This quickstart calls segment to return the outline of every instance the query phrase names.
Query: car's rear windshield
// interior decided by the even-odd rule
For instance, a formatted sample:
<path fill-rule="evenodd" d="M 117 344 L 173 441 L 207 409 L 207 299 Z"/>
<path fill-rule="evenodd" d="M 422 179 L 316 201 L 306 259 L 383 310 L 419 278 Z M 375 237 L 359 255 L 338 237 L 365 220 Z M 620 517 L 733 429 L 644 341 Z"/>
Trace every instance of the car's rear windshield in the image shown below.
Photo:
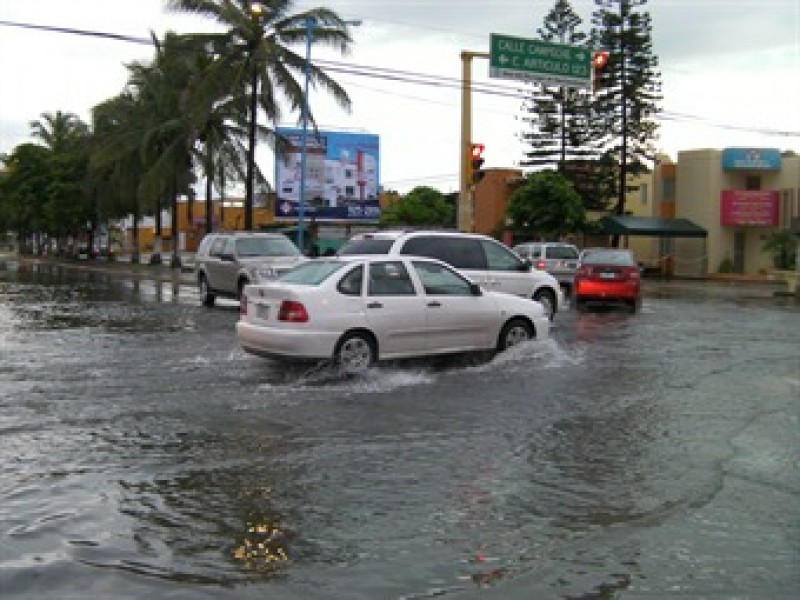
<path fill-rule="evenodd" d="M 546 258 L 551 259 L 578 259 L 579 254 L 576 248 L 571 246 L 546 246 Z"/>
<path fill-rule="evenodd" d="M 588 252 L 582 259 L 582 264 L 592 264 L 630 266 L 637 266 L 630 252 L 626 251 L 600 250 Z"/>
<path fill-rule="evenodd" d="M 388 254 L 394 240 L 382 238 L 361 238 L 348 241 L 336 252 L 340 255 L 386 254 Z"/>
<path fill-rule="evenodd" d="M 239 257 L 264 257 L 296 256 L 300 254 L 296 246 L 287 238 L 282 236 L 278 237 L 257 237 L 255 236 L 236 239 L 236 252 Z"/>
<path fill-rule="evenodd" d="M 334 273 L 342 268 L 348 263 L 344 261 L 334 260 L 325 260 L 319 259 L 303 263 L 286 272 L 279 276 L 277 280 L 282 282 L 305 285 L 319 285 Z"/>

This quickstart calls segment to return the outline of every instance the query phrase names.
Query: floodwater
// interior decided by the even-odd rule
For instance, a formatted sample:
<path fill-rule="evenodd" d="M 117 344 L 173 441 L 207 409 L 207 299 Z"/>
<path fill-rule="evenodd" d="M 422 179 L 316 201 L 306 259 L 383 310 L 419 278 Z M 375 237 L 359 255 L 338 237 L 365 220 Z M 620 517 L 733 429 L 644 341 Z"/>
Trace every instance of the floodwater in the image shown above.
<path fill-rule="evenodd" d="M 738 289 L 674 283 L 650 288 L 640 313 L 566 311 L 558 316 L 550 340 L 528 343 L 492 360 L 466 359 L 382 366 L 359 378 L 345 378 L 325 369 L 289 368 L 241 353 L 234 338 L 235 303 L 202 309 L 195 291 L 182 285 L 41 267 L 0 270 L 0 593 L 7 599 L 341 599 L 498 598 L 509 599 L 800 598 L 800 309 L 794 301 Z"/>

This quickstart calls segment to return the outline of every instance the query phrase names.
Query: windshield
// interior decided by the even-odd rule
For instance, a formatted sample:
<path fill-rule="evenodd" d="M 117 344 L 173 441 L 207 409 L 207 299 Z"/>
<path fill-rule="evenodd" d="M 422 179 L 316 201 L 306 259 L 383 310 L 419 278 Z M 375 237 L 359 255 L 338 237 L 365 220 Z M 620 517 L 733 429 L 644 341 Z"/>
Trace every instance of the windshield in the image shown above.
<path fill-rule="evenodd" d="M 582 259 L 583 264 L 617 265 L 626 266 L 637 266 L 630 252 L 622 250 L 617 251 L 611 250 L 597 250 L 588 252 Z"/>
<path fill-rule="evenodd" d="M 299 256 L 299 252 L 295 245 L 287 238 L 282 236 L 278 237 L 255 237 L 236 238 L 236 254 L 240 257 L 292 257 Z"/>
<path fill-rule="evenodd" d="M 331 275 L 342 268 L 348 263 L 336 260 L 313 260 L 299 265 L 290 270 L 278 277 L 278 281 L 289 283 L 305 285 L 319 285 Z"/>
<path fill-rule="evenodd" d="M 546 257 L 553 259 L 577 259 L 579 255 L 576 248 L 569 246 L 550 246 L 546 248 Z"/>
<path fill-rule="evenodd" d="M 382 238 L 362 238 L 358 239 L 350 240 L 339 249 L 338 254 L 343 255 L 383 254 L 388 254 L 394 240 Z"/>

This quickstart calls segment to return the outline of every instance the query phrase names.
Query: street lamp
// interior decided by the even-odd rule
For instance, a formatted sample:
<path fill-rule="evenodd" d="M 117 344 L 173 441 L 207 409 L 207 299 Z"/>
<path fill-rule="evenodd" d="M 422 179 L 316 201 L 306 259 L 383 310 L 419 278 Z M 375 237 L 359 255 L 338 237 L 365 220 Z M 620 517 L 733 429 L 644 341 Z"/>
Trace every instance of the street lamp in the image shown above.
<path fill-rule="evenodd" d="M 310 16 L 305 19 L 306 37 L 306 48 L 304 93 L 301 117 L 302 121 L 300 174 L 300 182 L 298 208 L 297 233 L 297 245 L 302 253 L 304 246 L 303 233 L 305 205 L 306 174 L 308 123 L 309 103 L 308 98 L 311 61 L 311 49 L 316 21 L 314 17 Z M 358 26 L 362 24 L 360 20 L 343 21 L 347 25 Z"/>
<path fill-rule="evenodd" d="M 252 64 L 251 79 L 250 113 L 248 127 L 248 144 L 246 171 L 246 183 L 244 209 L 244 230 L 253 230 L 253 209 L 255 166 L 255 156 L 257 121 L 258 81 L 258 72 L 255 55 L 261 37 L 260 20 L 264 16 L 265 8 L 262 3 L 257 1 L 250 4 L 250 13 L 255 22 L 259 22 L 259 37 L 250 42 L 249 53 Z"/>

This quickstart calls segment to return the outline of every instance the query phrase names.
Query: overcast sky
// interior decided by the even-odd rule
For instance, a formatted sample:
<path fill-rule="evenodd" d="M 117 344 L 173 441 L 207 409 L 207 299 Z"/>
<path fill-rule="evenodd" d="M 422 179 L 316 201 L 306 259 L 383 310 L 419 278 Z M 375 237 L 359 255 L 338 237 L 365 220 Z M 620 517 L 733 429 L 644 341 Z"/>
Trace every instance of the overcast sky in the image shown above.
<path fill-rule="evenodd" d="M 321 127 L 379 134 L 381 142 L 381 179 L 384 187 L 404 192 L 416 185 L 430 185 L 445 192 L 458 189 L 458 152 L 460 141 L 460 89 L 446 83 L 461 78 L 461 50 L 488 52 L 491 32 L 533 38 L 555 0 L 304 0 L 296 2 L 296 9 L 325 5 L 345 18 L 362 20 L 362 26 L 353 29 L 354 52 L 343 58 L 315 47 L 312 57 L 436 76 L 444 84 L 437 87 L 380 78 L 338 74 L 334 75 L 352 97 L 353 111 L 346 114 L 318 92 L 309 98 Z M 800 0 L 650 0 L 645 7 L 652 17 L 654 52 L 659 60 L 663 96 L 659 148 L 675 159 L 679 150 L 741 146 L 800 150 Z M 121 92 L 128 76 L 124 64 L 152 58 L 152 47 L 127 42 L 0 26 L 0 154 L 28 140 L 29 123 L 45 112 L 68 111 L 89 121 L 91 107 Z M 206 21 L 165 11 L 164 0 L 0 0 L 0 20 L 98 31 L 145 38 L 170 30 L 186 33 L 213 27 Z M 488 60 L 474 59 L 474 81 L 501 93 L 473 95 L 473 140 L 486 144 L 486 167 L 517 167 L 524 149 L 517 139 L 524 128 L 520 100 L 513 92 L 525 87 L 512 81 L 488 78 Z M 583 30 L 590 31 L 594 0 L 574 0 L 571 5 L 583 20 Z M 272 180 L 272 157 L 265 148 L 258 152 L 259 163 Z"/>

